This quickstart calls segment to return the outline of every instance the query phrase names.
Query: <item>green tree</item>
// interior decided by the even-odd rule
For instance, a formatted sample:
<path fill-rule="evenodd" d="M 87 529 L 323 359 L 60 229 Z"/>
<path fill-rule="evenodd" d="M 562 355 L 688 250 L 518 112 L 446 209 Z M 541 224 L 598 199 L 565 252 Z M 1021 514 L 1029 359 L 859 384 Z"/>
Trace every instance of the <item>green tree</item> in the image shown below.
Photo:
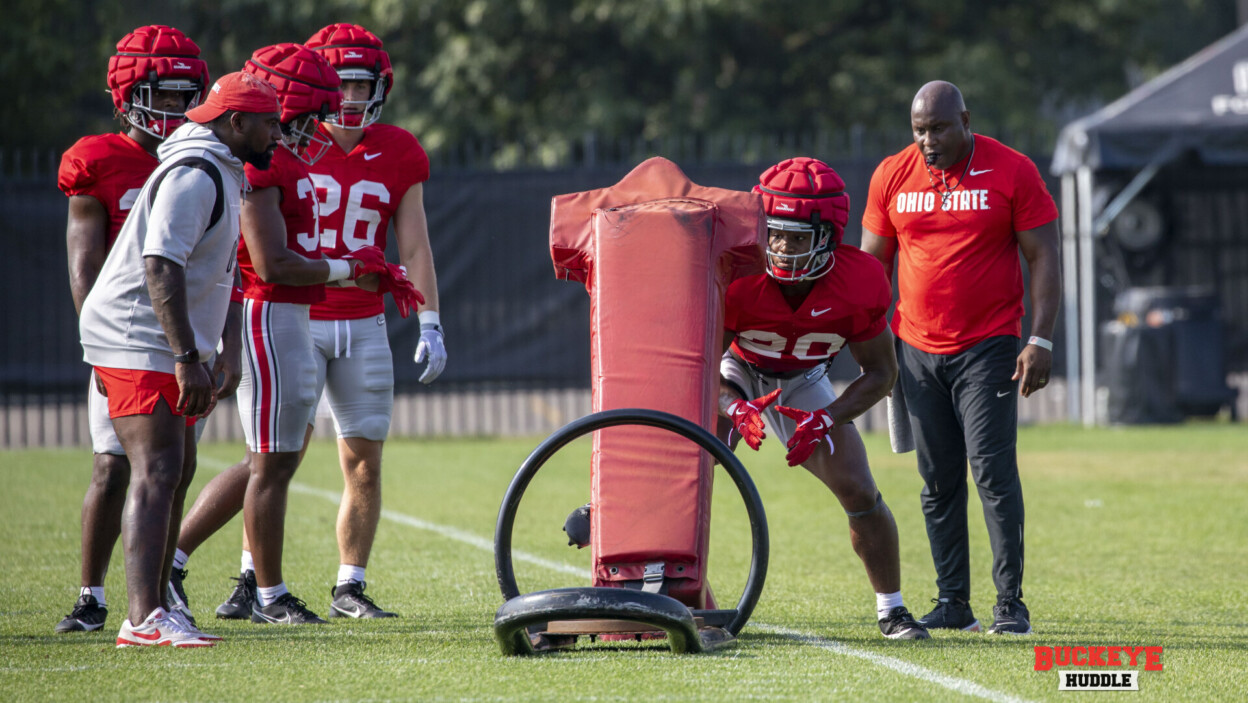
<path fill-rule="evenodd" d="M 592 134 L 603 143 L 685 136 L 705 140 L 820 132 L 840 140 L 853 130 L 891 133 L 889 149 L 905 138 L 909 101 L 922 82 L 941 77 L 962 87 L 977 129 L 1002 136 L 1039 135 L 1042 142 L 1021 147 L 1047 150 L 1061 124 L 1106 103 L 1235 28 L 1236 0 L 999 0 L 994 3 L 938 0 L 647 0 L 334 0 L 291 4 L 245 0 L 171 0 L 137 6 L 117 0 L 50 0 L 18 4 L 1 30 L 0 77 L 16 109 L 2 144 L 64 148 L 80 135 L 109 129 L 110 103 L 103 89 L 105 65 L 117 39 L 135 26 L 156 22 L 178 26 L 200 44 L 214 76 L 237 69 L 259 45 L 301 40 L 331 21 L 359 22 L 383 38 L 394 62 L 397 81 L 384 117 L 415 132 L 432 152 L 477 143 L 498 167 L 555 164 L 571 156 Z"/>

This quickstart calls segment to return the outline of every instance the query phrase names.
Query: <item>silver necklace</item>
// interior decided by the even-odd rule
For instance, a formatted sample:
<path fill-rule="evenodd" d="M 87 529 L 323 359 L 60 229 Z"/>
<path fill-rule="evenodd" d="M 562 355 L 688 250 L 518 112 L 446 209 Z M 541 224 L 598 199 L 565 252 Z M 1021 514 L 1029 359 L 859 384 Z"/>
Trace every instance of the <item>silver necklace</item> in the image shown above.
<path fill-rule="evenodd" d="M 937 186 L 931 166 L 925 163 L 929 177 L 929 182 L 932 188 L 941 195 L 942 203 L 942 210 L 947 210 L 949 200 L 952 194 L 957 188 L 961 186 L 972 162 L 975 148 L 975 141 L 972 135 L 972 146 L 962 173 L 952 189 L 948 186 L 945 175 L 945 171 L 943 169 L 940 176 L 941 184 L 944 188 L 943 193 Z"/>

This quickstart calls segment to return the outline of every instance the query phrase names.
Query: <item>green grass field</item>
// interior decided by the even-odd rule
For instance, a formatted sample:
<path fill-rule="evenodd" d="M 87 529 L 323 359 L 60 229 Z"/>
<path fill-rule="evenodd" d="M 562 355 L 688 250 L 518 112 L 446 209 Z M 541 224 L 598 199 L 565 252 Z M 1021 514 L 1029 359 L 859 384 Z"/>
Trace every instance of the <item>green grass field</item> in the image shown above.
<path fill-rule="evenodd" d="M 540 439 L 390 441 L 385 454 L 385 512 L 368 572 L 371 595 L 403 618 L 292 629 L 214 620 L 212 610 L 228 595 L 237 571 L 241 521 L 237 519 L 192 556 L 186 590 L 203 628 L 227 639 L 208 650 L 117 650 L 112 643 L 124 616 L 125 584 L 119 548 L 106 586 L 111 617 L 102 632 L 56 636 L 52 629 L 76 598 L 79 564 L 79 512 L 89 470 L 88 450 L 0 453 L 4 617 L 0 619 L 0 695 L 6 700 L 231 701 L 760 700 L 1061 700 L 1081 694 L 1059 692 L 1057 673 L 1033 671 L 1033 646 L 1095 645 L 1164 646 L 1164 671 L 1143 673 L 1139 692 L 1118 694 L 1131 701 L 1248 700 L 1248 429 L 1230 424 L 1191 424 L 1178 427 L 1088 431 L 1067 427 L 1026 428 L 1020 434 L 1020 458 L 1028 514 L 1026 599 L 1034 618 L 1035 636 L 1015 638 L 940 633 L 930 642 L 885 641 L 875 627 L 872 591 L 848 540 L 845 518 L 829 493 L 811 476 L 785 466 L 778 446 L 742 453 L 766 504 L 771 536 L 771 564 L 763 597 L 736 647 L 706 655 L 673 656 L 662 644 L 583 644 L 577 650 L 531 658 L 504 658 L 492 636 L 493 615 L 500 602 L 490 545 L 500 500 L 515 470 Z M 515 530 L 516 570 L 522 591 L 587 584 L 588 550 L 568 549 L 560 528 L 568 511 L 588 500 L 588 443 L 584 439 L 563 450 L 536 478 L 521 507 Z M 325 615 L 337 564 L 334 525 L 340 481 L 333 444 L 316 443 L 296 478 L 288 514 L 285 576 L 293 592 Z M 865 437 L 878 482 L 899 523 L 903 565 L 903 592 L 911 609 L 923 614 L 935 592 L 912 455 L 892 455 L 882 434 Z M 745 511 L 725 474 L 719 473 L 712 531 L 710 578 L 722 603 L 737 602 L 750 557 Z M 980 619 L 991 620 L 990 556 L 978 500 L 970 505 L 974 591 L 972 603 Z M 240 454 L 237 445 L 205 445 L 192 494 Z"/>

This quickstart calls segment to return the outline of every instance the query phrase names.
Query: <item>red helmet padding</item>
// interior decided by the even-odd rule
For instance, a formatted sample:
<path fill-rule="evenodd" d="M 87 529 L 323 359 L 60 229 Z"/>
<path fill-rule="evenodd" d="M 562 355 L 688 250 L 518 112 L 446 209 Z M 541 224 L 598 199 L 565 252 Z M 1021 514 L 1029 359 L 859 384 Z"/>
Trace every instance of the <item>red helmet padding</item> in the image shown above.
<path fill-rule="evenodd" d="M 753 192 L 761 194 L 765 211 L 768 216 L 807 222 L 812 221 L 814 213 L 818 212 L 820 222 L 831 222 L 835 229 L 834 242 L 839 245 L 849 216 L 850 201 L 843 180 L 832 168 L 822 161 L 811 157 L 797 157 L 782 161 L 761 174 L 760 183 L 753 188 Z"/>
<path fill-rule="evenodd" d="M 351 69 L 364 69 L 375 73 L 384 83 L 386 97 L 393 86 L 393 71 L 389 55 L 382 47 L 383 43 L 378 37 L 362 26 L 345 23 L 338 23 L 326 26 L 317 32 L 305 42 L 305 46 L 323 55 L 336 70 Z"/>
<path fill-rule="evenodd" d="M 211 83 L 206 62 L 199 58 L 200 48 L 179 29 L 161 25 L 151 25 L 138 28 L 121 39 L 116 46 L 117 54 L 110 58 L 108 66 L 108 83 L 115 107 L 123 112 L 131 98 L 134 88 L 138 83 L 149 80 L 153 71 L 158 80 L 183 79 L 197 81 L 201 87 L 197 98 L 202 98 L 203 90 Z"/>
<path fill-rule="evenodd" d="M 277 89 L 282 106 L 281 121 L 285 123 L 306 113 L 329 114 L 339 111 L 341 105 L 340 80 L 336 72 L 324 56 L 301 45 L 292 43 L 283 43 L 257 49 L 242 69 L 267 81 Z"/>

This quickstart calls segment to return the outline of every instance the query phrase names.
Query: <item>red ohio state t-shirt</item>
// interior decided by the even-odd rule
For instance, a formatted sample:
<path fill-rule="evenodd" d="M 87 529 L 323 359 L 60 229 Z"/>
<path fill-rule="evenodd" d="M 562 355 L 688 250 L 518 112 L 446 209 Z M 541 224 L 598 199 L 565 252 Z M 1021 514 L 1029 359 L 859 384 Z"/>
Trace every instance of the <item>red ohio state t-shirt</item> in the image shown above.
<path fill-rule="evenodd" d="M 886 315 L 891 299 L 890 285 L 878 260 L 850 245 L 840 245 L 834 250 L 835 262 L 833 269 L 819 279 L 798 308 L 794 310 L 783 296 L 780 283 L 764 273 L 738 279 L 730 284 L 726 298 L 724 327 L 732 339 L 732 350 L 745 361 L 770 371 L 783 372 L 811 368 L 834 357 L 846 343 L 866 341 L 879 335 L 887 326 Z"/>
<path fill-rule="evenodd" d="M 1058 217 L 1057 208 L 1032 160 L 989 137 L 975 135 L 975 151 L 943 173 L 952 192 L 945 203 L 939 170 L 930 173 L 916 144 L 884 160 L 872 175 L 862 228 L 880 236 L 898 238 L 898 301 L 891 325 L 902 340 L 927 353 L 948 354 L 960 352 L 991 336 L 1020 335 L 1023 311 L 1023 282 L 1016 234 L 1051 222 Z"/>
<path fill-rule="evenodd" d="M 280 209 L 285 225 L 285 244 L 291 251 L 309 259 L 320 259 L 317 219 L 317 203 L 313 184 L 304 164 L 286 148 L 279 146 L 276 150 L 269 169 L 259 170 L 249 164 L 244 167 L 249 185 L 256 190 L 272 187 L 279 189 L 281 194 Z M 238 260 L 245 298 L 280 303 L 314 304 L 324 299 L 326 285 L 295 286 L 267 283 L 256 274 L 245 239 L 240 237 L 239 243 Z"/>
<path fill-rule="evenodd" d="M 83 137 L 63 154 L 58 173 L 58 187 L 68 196 L 83 195 L 93 197 L 103 205 L 109 220 L 106 249 L 110 249 L 146 180 L 159 164 L 159 160 L 127 135 L 118 133 L 112 133 Z"/>
<path fill-rule="evenodd" d="M 322 254 L 328 257 L 339 258 L 366 245 L 372 245 L 385 249 L 389 224 L 410 187 L 429 178 L 429 159 L 417 139 L 408 131 L 391 125 L 375 124 L 365 128 L 363 140 L 348 154 L 335 142 L 329 147 L 328 152 L 309 169 L 318 196 Z M 379 315 L 385 311 L 381 294 L 353 287 L 328 286 L 326 290 L 326 299 L 312 307 L 310 315 L 313 320 L 334 320 L 357 319 Z M 322 134 L 328 137 L 328 131 L 322 126 Z"/>

